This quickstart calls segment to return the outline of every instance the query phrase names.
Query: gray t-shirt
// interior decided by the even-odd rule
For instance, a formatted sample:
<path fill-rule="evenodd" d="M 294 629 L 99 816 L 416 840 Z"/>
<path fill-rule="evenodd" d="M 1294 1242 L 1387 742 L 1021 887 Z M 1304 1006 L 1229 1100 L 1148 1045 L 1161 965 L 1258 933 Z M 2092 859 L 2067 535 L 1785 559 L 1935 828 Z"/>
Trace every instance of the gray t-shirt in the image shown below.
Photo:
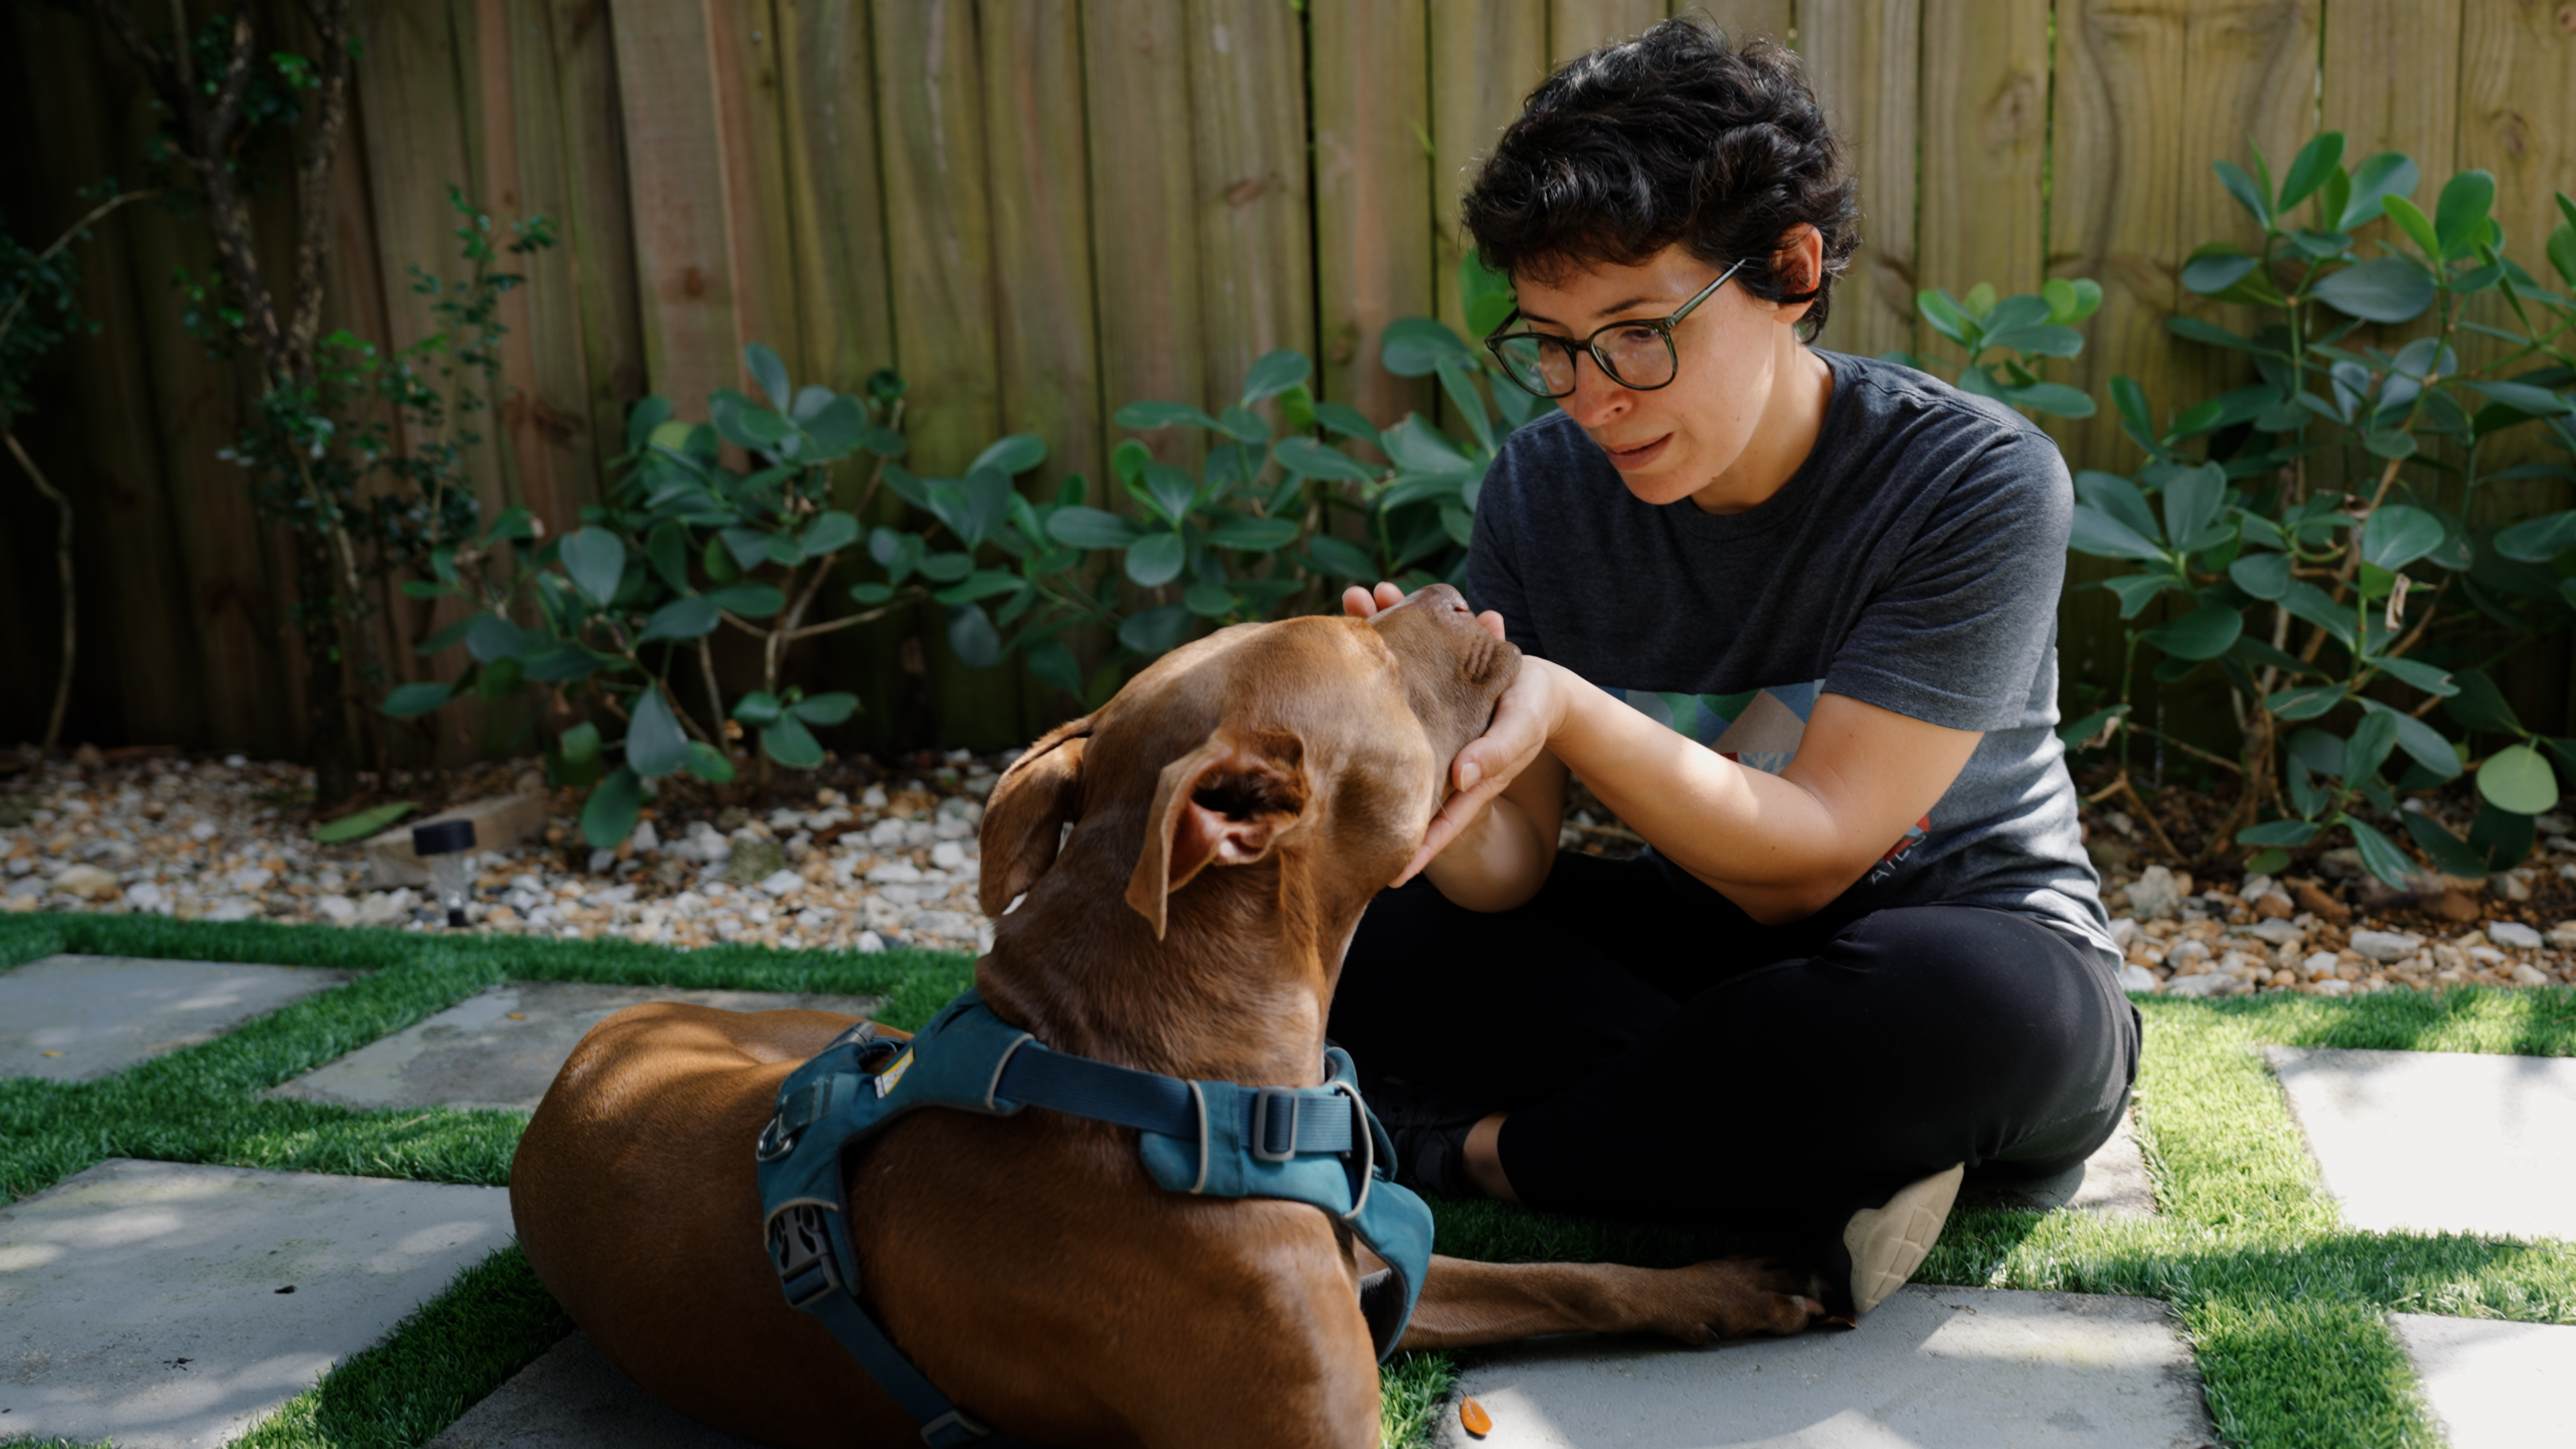
<path fill-rule="evenodd" d="M 1531 422 L 1507 438 L 1479 494 L 1466 585 L 1476 608 L 1500 611 L 1510 639 L 1747 766 L 1778 773 L 1793 755 L 1817 695 L 1829 691 L 1944 727 L 1984 732 L 1969 762 L 1927 816 L 1831 908 L 1838 917 L 1901 905 L 1959 902 L 2029 913 L 2094 943 L 2116 967 L 2096 874 L 2081 845 L 2074 788 L 2056 734 L 2056 614 L 2072 515 L 2072 483 L 2055 442 L 2018 414 L 1906 367 L 1819 350 L 1834 375 L 1832 397 L 1812 454 L 1774 496 L 1742 514 L 1709 515 L 1687 499 L 1660 507 L 1635 499 L 1601 451 L 1561 412 Z"/>

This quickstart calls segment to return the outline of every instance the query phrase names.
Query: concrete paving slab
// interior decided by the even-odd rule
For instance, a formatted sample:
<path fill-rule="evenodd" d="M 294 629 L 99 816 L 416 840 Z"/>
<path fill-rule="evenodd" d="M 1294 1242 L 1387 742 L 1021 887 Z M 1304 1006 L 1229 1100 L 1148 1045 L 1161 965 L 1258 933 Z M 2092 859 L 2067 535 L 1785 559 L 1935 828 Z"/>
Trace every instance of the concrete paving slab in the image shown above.
<path fill-rule="evenodd" d="M 1973 1173 L 1961 1190 L 1960 1201 L 1964 1205 L 2032 1208 L 2044 1211 L 2062 1208 L 2104 1217 L 2152 1216 L 2156 1212 L 2153 1183 L 2128 1114 L 2124 1114 L 2111 1137 L 2076 1171 L 2056 1181 L 2007 1185 L 1980 1183 Z"/>
<path fill-rule="evenodd" d="M 584 1333 L 576 1332 L 553 1347 L 429 1442 L 425 1449 L 758 1449 L 754 1442 L 718 1431 L 685 1416 L 651 1397 L 616 1368 Z"/>
<path fill-rule="evenodd" d="M 500 984 L 423 1021 L 273 1089 L 267 1095 L 366 1108 L 434 1106 L 533 1110 L 581 1037 L 602 1019 L 629 1006 L 656 1001 L 686 1002 L 739 1012 L 799 1008 L 865 1016 L 879 1004 L 875 998 L 833 995 L 681 990 L 644 986 L 519 982 Z"/>
<path fill-rule="evenodd" d="M 2417 1370 L 2426 1398 L 2439 1419 L 2450 1449 L 2528 1449 L 2532 1446 L 2576 1444 L 2576 1400 L 2565 1387 L 2576 1380 L 2576 1327 L 2395 1313 L 2388 1319 Z"/>
<path fill-rule="evenodd" d="M 2330 1191 L 2350 1225 L 2373 1232 L 2404 1229 L 2534 1237 L 2576 1238 L 2576 1083 L 2576 1059 L 2446 1053 L 2270 1048 L 2268 1055 Z"/>
<path fill-rule="evenodd" d="M 372 1344 L 466 1267 L 509 1242 L 511 1226 L 506 1189 L 112 1159 L 0 1211 L 0 1411 L 0 1432 L 88 1443 L 113 1438 L 119 1449 L 195 1449 L 227 1442 L 316 1382 L 329 1367 Z"/>
<path fill-rule="evenodd" d="M 56 955 L 0 972 L 0 1076 L 31 1076 L 61 1081 L 94 1079 L 173 1050 L 203 1042 L 309 994 L 344 984 L 353 974 L 342 970 L 134 958 Z"/>
<path fill-rule="evenodd" d="M 1690 1349 L 1636 1340 L 1570 1336 L 1512 1347 L 1462 1373 L 1458 1393 L 1475 1397 L 1494 1422 L 1489 1436 L 1473 1441 L 1459 1428 L 1456 1397 L 1443 1411 L 1436 1442 L 1466 1449 L 1888 1449 L 2178 1449 L 2215 1443 L 2195 1367 L 2164 1303 L 2149 1299 L 1912 1285 L 1891 1296 L 1854 1331 Z"/>

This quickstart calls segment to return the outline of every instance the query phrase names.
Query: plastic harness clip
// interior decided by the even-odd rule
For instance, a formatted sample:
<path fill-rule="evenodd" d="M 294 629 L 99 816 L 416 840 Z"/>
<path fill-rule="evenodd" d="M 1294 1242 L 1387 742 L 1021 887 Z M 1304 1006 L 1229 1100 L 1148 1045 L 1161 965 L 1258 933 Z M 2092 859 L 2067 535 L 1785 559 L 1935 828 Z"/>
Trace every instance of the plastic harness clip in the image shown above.
<path fill-rule="evenodd" d="M 1301 1097 L 1295 1089 L 1262 1086 L 1253 1093 L 1248 1149 L 1255 1159 L 1267 1162 L 1287 1162 L 1297 1155 L 1297 1132 Z"/>
<path fill-rule="evenodd" d="M 796 1203 L 783 1208 L 771 1218 L 769 1226 L 769 1251 L 784 1294 L 791 1307 L 803 1310 L 825 1296 L 844 1289 L 827 1236 L 834 1230 L 822 1207 L 809 1203 Z"/>

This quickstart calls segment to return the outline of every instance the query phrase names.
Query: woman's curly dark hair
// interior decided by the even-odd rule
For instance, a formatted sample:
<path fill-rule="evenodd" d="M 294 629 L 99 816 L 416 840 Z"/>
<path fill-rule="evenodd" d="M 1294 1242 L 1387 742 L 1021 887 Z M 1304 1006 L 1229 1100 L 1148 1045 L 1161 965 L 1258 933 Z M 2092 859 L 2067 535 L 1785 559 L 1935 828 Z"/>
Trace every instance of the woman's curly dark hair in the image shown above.
<path fill-rule="evenodd" d="M 1828 317 L 1832 286 L 1859 243 L 1856 189 L 1845 156 L 1793 54 L 1764 40 L 1735 48 L 1713 25 L 1679 17 L 1659 24 L 1636 39 L 1596 49 L 1560 68 L 1532 92 L 1464 197 L 1461 217 L 1488 267 L 1552 282 L 1570 270 L 1604 264 L 1639 265 L 1676 242 L 1715 268 L 1746 260 L 1737 282 L 1774 303 L 1813 302 L 1799 325 L 1810 340 Z M 1775 260 L 1782 237 L 1801 223 L 1814 226 L 1822 236 L 1822 273 L 1806 291 L 1785 284 Z"/>

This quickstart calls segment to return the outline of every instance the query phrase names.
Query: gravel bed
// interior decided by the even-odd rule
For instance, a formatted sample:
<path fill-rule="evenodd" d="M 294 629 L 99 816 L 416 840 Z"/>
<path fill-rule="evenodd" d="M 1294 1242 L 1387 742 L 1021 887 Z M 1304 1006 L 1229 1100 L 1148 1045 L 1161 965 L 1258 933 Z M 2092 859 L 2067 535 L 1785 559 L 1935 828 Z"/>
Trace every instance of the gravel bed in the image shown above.
<path fill-rule="evenodd" d="M 990 946 L 990 926 L 975 902 L 982 804 L 1007 757 L 916 755 L 913 768 L 887 772 L 864 760 L 791 800 L 774 793 L 756 809 L 660 796 L 631 838 L 615 851 L 591 851 L 579 841 L 580 791 L 553 790 L 543 836 L 513 850 L 480 852 L 469 930 L 588 939 L 610 936 L 687 948 L 724 942 L 873 951 L 900 943 L 981 953 Z M 150 912 L 191 920 L 266 920 L 337 925 L 445 929 L 424 889 L 378 888 L 359 845 L 319 845 L 309 838 L 310 771 L 247 759 L 111 758 L 87 752 L 73 761 L 31 761 L 0 785 L 0 907 L 10 911 Z M 440 794 L 454 801 L 543 788 L 541 772 L 524 762 L 460 772 L 439 789 L 398 795 Z"/>

